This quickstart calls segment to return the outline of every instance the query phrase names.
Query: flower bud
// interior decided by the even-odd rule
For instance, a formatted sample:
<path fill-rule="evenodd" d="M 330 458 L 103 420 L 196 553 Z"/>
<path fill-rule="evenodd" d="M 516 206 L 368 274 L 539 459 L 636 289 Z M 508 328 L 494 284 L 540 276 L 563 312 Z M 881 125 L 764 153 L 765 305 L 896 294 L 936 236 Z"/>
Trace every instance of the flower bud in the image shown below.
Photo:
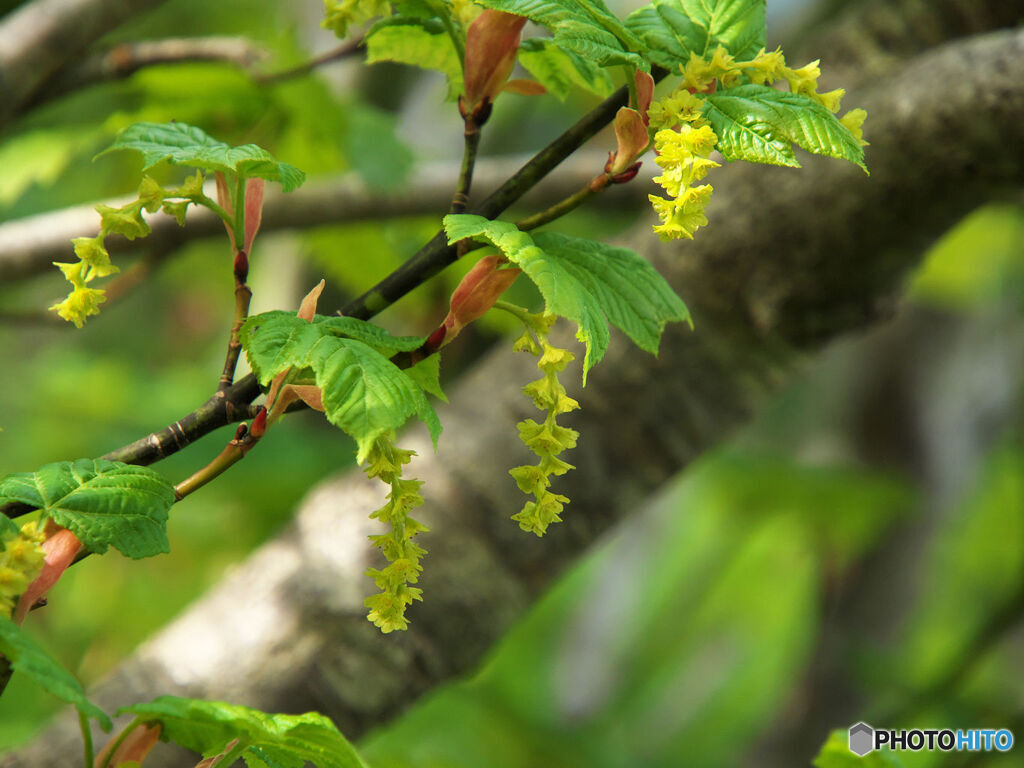
<path fill-rule="evenodd" d="M 449 342 L 457 336 L 462 328 L 485 314 L 511 285 L 522 271 L 518 268 L 507 266 L 507 261 L 499 255 L 490 255 L 481 258 L 460 283 L 451 296 L 449 313 L 444 322 L 445 332 L 444 343 Z"/>
<path fill-rule="evenodd" d="M 465 63 L 465 94 L 460 100 L 460 110 L 465 118 L 473 117 L 479 126 L 486 118 L 482 116 L 482 110 L 489 110 L 490 104 L 501 90 L 512 71 L 520 41 L 521 30 L 528 19 L 524 17 L 489 9 L 483 11 L 470 25 L 467 31 Z"/>

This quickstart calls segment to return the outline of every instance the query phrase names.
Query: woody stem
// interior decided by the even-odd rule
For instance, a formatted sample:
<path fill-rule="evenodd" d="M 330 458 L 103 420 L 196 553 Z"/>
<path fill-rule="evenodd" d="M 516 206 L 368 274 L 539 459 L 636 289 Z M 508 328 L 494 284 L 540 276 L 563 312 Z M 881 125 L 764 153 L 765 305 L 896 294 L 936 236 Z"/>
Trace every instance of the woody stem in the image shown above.
<path fill-rule="evenodd" d="M 453 197 L 449 212 L 453 214 L 463 213 L 467 209 L 469 194 L 471 189 L 473 172 L 475 165 L 480 138 L 480 128 L 472 114 L 465 118 L 464 141 L 464 149 L 457 189 Z"/>

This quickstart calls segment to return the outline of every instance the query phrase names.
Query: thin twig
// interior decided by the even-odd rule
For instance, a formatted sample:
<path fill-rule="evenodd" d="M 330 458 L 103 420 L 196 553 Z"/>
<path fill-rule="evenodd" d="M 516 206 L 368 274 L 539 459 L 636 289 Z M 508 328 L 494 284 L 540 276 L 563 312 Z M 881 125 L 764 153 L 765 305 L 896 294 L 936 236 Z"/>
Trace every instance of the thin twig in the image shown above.
<path fill-rule="evenodd" d="M 260 85 L 271 85 L 291 79 L 303 76 L 320 67 L 330 63 L 346 59 L 356 55 L 363 44 L 363 38 L 361 37 L 346 42 L 339 46 L 329 51 L 314 57 L 303 63 L 277 72 L 258 75 L 253 78 Z"/>
<path fill-rule="evenodd" d="M 216 458 L 175 486 L 175 500 L 179 501 L 219 476 L 244 457 L 261 438 L 266 422 L 265 410 L 253 423 L 252 429 L 247 429 L 245 424 L 239 426 L 234 437 Z"/>
<path fill-rule="evenodd" d="M 529 231 L 555 220 L 569 213 L 598 192 L 607 188 L 607 173 L 602 176 L 599 176 L 576 192 L 546 209 L 516 222 L 516 226 L 522 231 Z M 603 179 L 605 183 L 595 184 Z"/>
<path fill-rule="evenodd" d="M 565 159 L 611 121 L 620 107 L 627 103 L 628 89 L 624 85 L 540 152 L 499 188 L 471 212 L 492 220 L 518 200 Z M 457 248 L 448 245 L 446 233 L 442 230 L 401 266 L 364 294 L 347 304 L 338 314 L 367 319 L 378 313 L 458 259 Z M 664 70 L 655 67 L 652 74 L 656 82 L 668 73 Z"/>
<path fill-rule="evenodd" d="M 269 56 L 266 50 L 242 38 L 224 37 L 173 38 L 119 44 L 109 50 L 67 65 L 54 75 L 43 89 L 33 96 L 30 106 L 34 107 L 68 93 L 102 83 L 124 79 L 143 68 L 160 65 L 199 62 L 222 62 L 235 65 L 244 71 L 251 71 L 255 65 Z"/>
<path fill-rule="evenodd" d="M 480 128 L 471 114 L 464 120 L 464 150 L 456 192 L 455 191 L 448 213 L 456 214 L 464 212 L 468 204 L 476 158 L 481 136 Z"/>

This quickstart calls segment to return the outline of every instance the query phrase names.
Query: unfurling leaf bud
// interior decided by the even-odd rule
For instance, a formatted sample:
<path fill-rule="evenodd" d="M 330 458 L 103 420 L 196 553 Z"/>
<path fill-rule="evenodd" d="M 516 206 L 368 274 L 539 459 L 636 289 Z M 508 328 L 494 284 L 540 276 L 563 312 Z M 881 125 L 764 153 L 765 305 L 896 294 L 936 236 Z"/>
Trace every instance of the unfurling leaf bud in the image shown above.
<path fill-rule="evenodd" d="M 20 597 L 12 618 L 17 624 L 21 624 L 34 605 L 43 598 L 74 560 L 83 546 L 80 540 L 69 530 L 53 525 L 51 521 L 46 530 L 50 537 L 40 545 L 45 557 L 41 570 L 36 577 Z"/>
<path fill-rule="evenodd" d="M 448 343 L 458 335 L 462 328 L 485 314 L 511 285 L 520 273 L 520 269 L 509 265 L 505 258 L 496 254 L 482 257 L 460 283 L 451 296 L 449 313 L 442 326 L 446 329 L 443 343 Z"/>
<path fill-rule="evenodd" d="M 162 726 L 158 724 L 142 724 L 134 727 L 130 733 L 120 741 L 120 735 L 114 737 L 95 759 L 95 766 L 109 766 L 114 767 L 128 764 L 141 765 L 149 753 L 159 740 Z M 116 751 L 111 754 L 116 744 Z"/>
<path fill-rule="evenodd" d="M 263 205 L 265 182 L 262 178 L 249 178 L 246 183 L 245 202 L 244 241 L 243 250 L 247 253 L 251 252 L 251 246 L 261 223 Z"/>
<path fill-rule="evenodd" d="M 638 70 L 635 74 L 635 82 L 637 94 L 637 109 L 641 114 L 645 116 L 645 125 L 647 112 L 652 102 L 655 85 L 653 77 L 648 73 Z"/>
<path fill-rule="evenodd" d="M 467 31 L 465 65 L 465 92 L 460 101 L 460 111 L 467 119 L 472 118 L 479 126 L 487 119 L 482 110 L 489 110 L 490 105 L 502 89 L 512 71 L 520 41 L 521 31 L 527 18 L 489 9 L 482 12 L 469 26 Z"/>
<path fill-rule="evenodd" d="M 645 150 L 649 142 L 646 120 L 646 109 L 643 114 L 627 107 L 619 108 L 614 122 L 614 126 L 617 142 L 617 149 L 606 168 L 606 172 L 616 175 L 623 173 L 632 165 L 635 157 Z"/>
<path fill-rule="evenodd" d="M 324 289 L 326 281 L 322 279 L 303 299 L 297 314 L 298 318 L 313 322 L 315 315 L 319 299 Z"/>

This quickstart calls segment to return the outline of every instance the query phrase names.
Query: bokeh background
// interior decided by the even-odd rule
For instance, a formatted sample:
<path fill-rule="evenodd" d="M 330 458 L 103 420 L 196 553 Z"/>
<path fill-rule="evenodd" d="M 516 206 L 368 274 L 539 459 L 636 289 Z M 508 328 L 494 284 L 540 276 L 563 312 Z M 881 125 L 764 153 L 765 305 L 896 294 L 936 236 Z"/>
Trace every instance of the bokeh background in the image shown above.
<path fill-rule="evenodd" d="M 688 468 L 564 576 L 470 678 L 443 687 L 362 741 L 368 761 L 377 768 L 509 768 L 659 766 L 807 765 L 830 731 L 859 719 L 904 727 L 1008 727 L 1024 739 L 1024 216 L 1020 197 L 983 206 L 950 228 L 908 281 L 905 300 L 885 326 L 832 344 L 741 434 Z M 372 190 L 400 187 L 415 167 L 459 157 L 461 129 L 440 77 L 390 66 L 345 61 L 267 86 L 230 64 L 161 65 L 44 105 L 0 135 L 0 222 L 128 192 L 138 181 L 138 160 L 126 154 L 91 160 L 120 128 L 139 120 L 182 120 L 233 143 L 256 142 L 315 176 L 357 173 Z M 141 278 L 81 331 L 55 323 L 42 311 L 64 291 L 59 273 L 0 284 L 0 473 L 29 470 L 49 461 L 97 455 L 174 420 L 207 396 L 221 365 L 231 286 L 229 254 L 223 239 L 197 240 L 170 254 L 140 253 L 121 262 Z M 300 416 L 223 478 L 175 507 L 170 524 L 172 554 L 136 563 L 114 554 L 74 567 L 29 626 L 40 641 L 86 683 L 95 681 L 283 524 L 316 480 L 354 463 L 351 444 L 319 420 Z M 326 276 L 331 306 L 366 289 L 434 233 L 435 217 L 321 227 L 262 236 L 253 258 L 254 311 L 291 306 L 318 278 Z M 320 2 L 174 0 L 111 34 L 106 42 L 172 36 L 243 35 L 268 54 L 260 71 L 280 71 L 338 44 L 319 24 Z M 581 93 L 565 102 L 512 95 L 489 127 L 484 150 L 493 155 L 529 152 L 595 102 Z M 56 701 L 16 676 L 0 702 L 0 751 L 32 739 L 56 709 Z M 466 267 L 457 265 L 380 317 L 395 333 L 428 333 Z M 562 228 L 614 238 L 643 216 L 646 189 L 620 194 L 614 210 L 575 213 Z M 840 3 L 770 2 L 770 42 L 779 42 L 828 17 Z M 508 329 L 489 318 L 445 355 L 445 378 L 452 380 Z M 159 466 L 176 481 L 219 451 L 224 438 L 216 433 Z M 1007 756 L 903 755 L 904 765 L 1020 765 L 1020 747 Z M 516 301 L 533 302 L 528 288 L 517 286 Z"/>

